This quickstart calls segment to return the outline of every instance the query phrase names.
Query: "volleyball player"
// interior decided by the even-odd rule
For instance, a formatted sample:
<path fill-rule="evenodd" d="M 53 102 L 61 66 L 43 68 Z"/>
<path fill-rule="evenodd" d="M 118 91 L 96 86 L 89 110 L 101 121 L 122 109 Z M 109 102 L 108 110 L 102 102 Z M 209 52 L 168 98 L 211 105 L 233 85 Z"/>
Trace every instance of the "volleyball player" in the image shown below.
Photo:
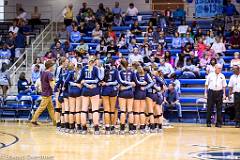
<path fill-rule="evenodd" d="M 105 65 L 105 69 L 104 76 L 103 80 L 101 84 L 102 86 L 102 90 L 101 94 L 103 102 L 104 112 L 105 134 L 106 133 L 107 135 L 111 133 L 113 134 L 114 132 L 115 126 L 115 116 L 114 118 L 115 112 L 117 98 L 118 90 L 117 74 L 118 74 L 117 70 L 113 68 L 114 63 L 113 61 L 110 63 Z"/>
<path fill-rule="evenodd" d="M 129 132 L 131 134 L 135 133 L 133 131 L 134 126 L 133 125 L 133 90 L 135 86 L 134 79 L 133 71 L 131 70 L 131 66 L 124 58 L 121 62 L 121 69 L 118 74 L 118 81 L 120 85 L 119 94 L 119 105 L 121 113 L 120 118 L 120 134 L 125 134 L 125 130 L 126 114 L 126 110 L 128 113 Z"/>
<path fill-rule="evenodd" d="M 97 68 L 96 66 L 95 68 L 95 58 L 90 57 L 88 63 L 88 65 L 83 67 L 83 68 L 81 71 L 80 77 L 78 81 L 79 83 L 80 81 L 83 86 L 82 89 L 82 109 L 81 116 L 82 130 L 82 134 L 86 134 L 87 132 L 87 124 L 86 126 L 87 113 L 90 102 L 91 102 L 92 108 L 93 117 L 94 129 L 94 134 L 98 135 L 99 133 L 100 135 L 99 126 L 99 96 L 100 92 L 99 88 L 99 84 L 98 84 L 100 79 L 99 76 L 99 72 Z"/>

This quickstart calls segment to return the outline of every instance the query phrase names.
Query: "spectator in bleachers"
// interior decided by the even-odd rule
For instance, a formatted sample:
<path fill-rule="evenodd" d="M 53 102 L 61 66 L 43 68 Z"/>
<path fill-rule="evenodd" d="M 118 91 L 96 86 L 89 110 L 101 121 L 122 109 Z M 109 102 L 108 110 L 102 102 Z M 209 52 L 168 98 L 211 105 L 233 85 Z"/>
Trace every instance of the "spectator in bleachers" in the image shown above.
<path fill-rule="evenodd" d="M 176 57 L 174 66 L 179 70 L 181 70 L 181 69 L 185 64 L 185 54 L 183 52 L 179 52 L 181 53 L 177 54 L 177 57 Z"/>
<path fill-rule="evenodd" d="M 106 20 L 105 16 L 102 16 L 100 20 L 97 21 L 97 22 L 100 26 L 100 28 L 103 32 L 104 34 L 105 30 L 106 32 L 109 25 Z"/>
<path fill-rule="evenodd" d="M 101 29 L 100 30 L 100 26 L 97 22 L 96 24 L 96 26 L 93 30 L 92 33 L 92 37 L 94 42 L 99 42 L 101 39 L 103 35 L 103 33 Z"/>
<path fill-rule="evenodd" d="M 193 47 L 191 43 L 186 43 L 184 47 L 182 52 L 184 53 L 184 58 L 187 57 L 189 57 L 190 53 L 193 51 Z"/>
<path fill-rule="evenodd" d="M 62 43 L 63 41 L 68 39 L 68 33 L 66 29 L 66 27 L 62 27 L 60 31 L 58 31 L 57 36 L 58 40 L 59 39 Z"/>
<path fill-rule="evenodd" d="M 80 9 L 76 18 L 77 18 L 78 22 L 81 22 L 79 21 L 84 20 L 88 13 L 87 3 L 85 2 L 82 3 L 82 8 Z"/>
<path fill-rule="evenodd" d="M 139 48 L 139 45 L 137 43 L 135 38 L 133 38 L 132 37 L 131 42 L 128 47 L 128 51 L 131 52 L 133 52 L 134 48 Z"/>
<path fill-rule="evenodd" d="M 117 47 L 120 49 L 128 49 L 127 40 L 126 39 L 126 35 L 125 34 L 121 34 L 119 38 L 119 40 L 117 44 Z"/>
<path fill-rule="evenodd" d="M 72 21 L 71 25 L 68 25 L 66 28 L 67 33 L 68 31 L 68 37 L 70 37 L 71 32 L 72 32 L 74 27 L 77 26 L 77 22 L 76 21 Z"/>
<path fill-rule="evenodd" d="M 202 38 L 203 36 L 202 29 L 200 28 L 198 28 L 195 35 L 194 36 L 194 41 L 197 42 L 199 38 Z"/>
<path fill-rule="evenodd" d="M 138 48 L 135 47 L 133 50 L 133 53 L 129 54 L 128 61 L 131 65 L 133 62 L 143 62 L 143 57 L 140 53 Z"/>
<path fill-rule="evenodd" d="M 214 34 L 212 30 L 208 30 L 210 31 L 207 31 L 206 36 L 204 40 L 204 44 L 207 46 L 211 46 L 215 41 L 215 39 Z"/>
<path fill-rule="evenodd" d="M 107 29 L 108 38 L 109 36 L 111 41 L 112 39 L 115 43 L 117 39 L 116 32 L 112 30 L 112 26 L 110 26 L 112 25 L 108 26 L 108 31 Z"/>
<path fill-rule="evenodd" d="M 160 26 L 164 31 L 166 29 L 167 25 L 167 20 L 165 16 L 164 17 L 163 13 L 160 12 L 159 16 L 157 13 L 158 12 L 153 12 L 153 17 L 157 17 L 156 20 L 157 20 L 155 24 L 153 20 L 153 24 L 155 25 L 157 25 Z"/>
<path fill-rule="evenodd" d="M 13 32 L 14 34 L 14 36 L 16 36 L 19 30 L 19 27 L 17 26 L 17 22 L 15 19 L 13 22 L 13 25 L 9 27 L 9 32 Z"/>
<path fill-rule="evenodd" d="M 232 33 L 234 34 L 232 35 L 229 42 L 230 44 L 229 48 L 232 49 L 240 49 L 240 37 L 239 32 L 240 31 L 236 30 Z"/>
<path fill-rule="evenodd" d="M 159 25 L 153 33 L 153 41 L 154 43 L 158 43 L 159 41 L 160 33 L 162 30 L 162 29 Z"/>
<path fill-rule="evenodd" d="M 203 42 L 203 38 L 201 37 L 202 38 L 198 38 L 197 44 L 198 48 L 198 51 L 202 53 L 206 50 L 206 46 Z M 200 56 L 199 56 L 200 58 L 202 57 Z"/>
<path fill-rule="evenodd" d="M 175 24 L 171 19 L 169 22 L 169 24 L 166 29 L 168 31 L 166 31 L 168 35 L 174 35 L 177 29 L 176 25 Z"/>
<path fill-rule="evenodd" d="M 225 63 L 224 58 L 223 60 L 223 55 L 221 53 L 217 53 L 215 57 L 217 61 L 217 63 L 222 65 L 222 67 Z"/>
<path fill-rule="evenodd" d="M 16 18 L 19 20 L 21 19 L 25 21 L 27 20 L 27 13 L 23 8 L 19 8 L 19 13 Z"/>
<path fill-rule="evenodd" d="M 183 10 L 185 9 L 179 6 L 173 13 L 173 17 L 175 20 L 184 21 L 185 21 L 186 16 L 186 12 Z"/>
<path fill-rule="evenodd" d="M 138 14 L 138 10 L 134 5 L 133 3 L 130 3 L 128 9 L 127 7 L 126 16 L 132 17 L 133 16 L 137 16 Z"/>
<path fill-rule="evenodd" d="M 85 18 L 85 23 L 88 25 L 86 27 L 88 31 L 92 31 L 94 29 L 96 21 L 96 19 L 92 10 L 92 9 L 89 8 L 88 11 L 88 13 L 86 17 Z"/>
<path fill-rule="evenodd" d="M 192 37 L 191 36 L 190 32 L 186 32 L 186 36 L 182 37 L 182 44 L 191 43 L 189 44 L 194 44 L 194 41 Z"/>
<path fill-rule="evenodd" d="M 40 21 L 41 15 L 41 13 L 39 11 L 37 6 L 34 6 L 34 9 L 32 13 L 31 14 L 31 19 L 29 21 L 29 25 L 30 23 L 32 30 L 34 28 L 34 24 L 35 25 L 41 24 L 41 19 Z"/>
<path fill-rule="evenodd" d="M 1 48 L 0 53 L 0 64 L 5 63 L 8 65 L 10 64 L 10 60 L 11 54 L 10 48 L 9 50 L 6 42 L 3 44 L 2 50 Z"/>
<path fill-rule="evenodd" d="M 49 60 L 56 61 L 57 57 L 58 56 L 54 54 L 50 51 L 46 52 L 46 53 L 43 58 L 43 61 L 44 63 Z"/>
<path fill-rule="evenodd" d="M 213 49 L 216 54 L 219 53 L 223 54 L 226 50 L 225 45 L 222 41 L 221 43 L 221 39 L 218 35 L 215 39 L 215 41 L 212 46 L 211 49 Z"/>
<path fill-rule="evenodd" d="M 207 65 L 210 63 L 211 59 L 208 54 L 205 53 L 205 55 L 204 53 L 202 58 L 200 58 L 200 65 L 201 69 L 206 69 Z"/>
<path fill-rule="evenodd" d="M 174 60 L 170 52 L 169 51 L 165 51 L 164 55 L 164 59 L 166 63 L 170 63 L 174 68 Z"/>
<path fill-rule="evenodd" d="M 118 15 L 118 14 L 114 16 L 113 25 L 116 26 L 121 26 L 122 24 L 122 19 L 121 15 Z"/>
<path fill-rule="evenodd" d="M 208 54 L 210 59 L 217 57 L 216 56 L 216 55 L 213 49 L 212 50 L 210 45 L 208 46 L 206 46 L 206 51 L 205 49 L 204 53 Z"/>
<path fill-rule="evenodd" d="M 18 26 L 20 26 L 19 31 L 19 32 L 23 33 L 24 37 L 25 35 L 26 40 L 26 44 L 29 45 L 30 43 L 31 28 L 26 22 L 27 21 L 22 20 L 20 25 Z"/>
<path fill-rule="evenodd" d="M 114 15 L 110 9 L 111 8 L 107 7 L 106 10 L 105 16 L 106 22 L 108 26 L 113 24 L 114 16 Z"/>
<path fill-rule="evenodd" d="M 73 20 L 73 6 L 74 5 L 70 4 L 69 5 L 65 7 L 62 13 L 62 14 L 64 18 L 64 23 L 66 27 L 70 25 L 71 25 L 71 24 Z"/>
<path fill-rule="evenodd" d="M 141 46 L 140 45 L 140 50 L 141 54 L 145 57 L 145 56 L 149 57 L 150 54 L 151 56 L 152 51 L 151 47 L 152 49 L 152 47 L 151 43 L 148 42 L 149 40 L 147 36 L 145 34 L 144 39 L 144 40 Z"/>
<path fill-rule="evenodd" d="M 78 27 L 76 26 L 74 26 L 73 30 L 70 34 L 70 42 L 77 43 L 79 43 L 81 38 L 81 35 L 79 31 L 78 32 Z"/>
<path fill-rule="evenodd" d="M 171 79 L 170 83 L 174 83 L 175 85 L 175 89 L 179 95 L 180 97 L 181 91 L 181 84 L 179 80 L 178 81 L 176 73 L 173 73 L 170 78 L 171 78 Z"/>
<path fill-rule="evenodd" d="M 137 20 L 135 22 L 134 20 L 133 26 L 132 24 L 130 30 L 132 34 L 137 35 L 141 35 L 142 33 L 142 31 Z"/>
<path fill-rule="evenodd" d="M 182 21 L 181 25 L 178 26 L 178 30 L 179 34 L 186 34 L 188 27 L 189 27 L 186 23 L 186 21 Z"/>
<path fill-rule="evenodd" d="M 239 52 L 235 52 L 234 55 L 234 59 L 232 59 L 230 63 L 230 67 L 234 67 L 232 66 L 236 65 L 240 67 L 240 59 Z"/>
<path fill-rule="evenodd" d="M 7 95 L 7 92 L 9 87 L 11 87 L 10 73 L 9 73 L 8 69 L 8 65 L 6 63 L 2 63 L 0 69 L 0 88 L 2 89 L 3 97 L 4 99 Z"/>
<path fill-rule="evenodd" d="M 194 35 L 195 37 L 192 27 L 189 26 L 187 30 L 187 33 L 190 33 L 190 37 L 194 40 Z"/>
<path fill-rule="evenodd" d="M 9 34 L 8 38 L 6 40 L 7 47 L 11 52 L 11 56 L 10 61 L 14 62 L 12 61 L 14 61 L 15 53 L 15 42 L 14 33 L 10 31 Z"/>
<path fill-rule="evenodd" d="M 234 15 L 238 14 L 238 12 L 234 4 L 231 3 L 231 0 L 227 0 L 227 4 L 223 7 L 223 14 L 227 15 L 225 16 L 230 16 L 230 17 Z"/>
<path fill-rule="evenodd" d="M 239 20 L 235 20 L 235 22 L 233 26 L 231 28 L 231 33 L 232 33 L 236 30 L 238 30 L 240 33 L 240 21 Z"/>
<path fill-rule="evenodd" d="M 60 57 L 65 56 L 65 53 L 62 47 L 61 42 L 59 42 L 59 41 L 55 43 L 55 47 L 53 48 L 51 52 L 52 52 L 53 55 L 56 55 L 56 57 Z"/>
<path fill-rule="evenodd" d="M 17 85 L 18 91 L 18 93 L 23 94 L 28 94 L 30 91 L 30 87 L 29 89 L 30 84 L 26 78 L 26 76 L 25 72 L 21 72 L 19 78 Z"/>
<path fill-rule="evenodd" d="M 100 42 L 96 47 L 96 54 L 99 55 L 105 55 L 107 52 L 107 47 L 104 39 L 101 39 Z"/>
<path fill-rule="evenodd" d="M 219 27 L 219 26 L 223 28 L 225 23 L 222 17 L 220 16 L 222 15 L 216 15 L 212 23 L 212 28 L 215 33 L 218 29 Z"/>
<path fill-rule="evenodd" d="M 179 33 L 177 32 L 175 32 L 175 34 L 173 38 L 172 39 L 172 48 L 176 48 L 175 49 L 183 47 L 182 46 L 182 42 L 180 36 L 179 38 Z"/>
<path fill-rule="evenodd" d="M 78 31 L 79 31 L 81 36 L 85 36 L 87 33 L 87 29 L 86 25 L 84 21 L 80 21 L 80 25 L 78 27 Z"/>
<path fill-rule="evenodd" d="M 99 3 L 98 9 L 97 10 L 95 14 L 95 15 L 97 19 L 101 19 L 101 17 L 104 17 L 106 12 L 105 8 L 104 7 L 103 3 Z"/>
<path fill-rule="evenodd" d="M 111 54 L 109 55 L 114 56 L 118 55 L 118 48 L 114 42 L 115 41 L 111 40 L 109 45 L 107 47 L 107 54 Z"/>
<path fill-rule="evenodd" d="M 217 59 L 216 58 L 212 58 L 210 61 L 210 64 L 207 65 L 206 70 L 206 74 L 208 74 L 214 72 L 215 72 L 215 68 L 217 67 L 215 67 L 217 63 Z"/>
<path fill-rule="evenodd" d="M 73 47 L 69 41 L 70 40 L 66 40 L 63 44 L 62 46 L 63 50 L 66 54 L 73 51 L 74 50 Z"/>
<path fill-rule="evenodd" d="M 75 49 L 79 56 L 80 54 L 82 56 L 87 54 L 89 49 L 89 47 L 87 43 L 86 44 L 82 38 L 80 41 L 80 45 L 79 43 Z"/>
<path fill-rule="evenodd" d="M 40 69 L 40 64 L 39 66 L 38 64 L 34 66 L 34 69 L 32 73 L 31 80 L 32 84 L 35 84 L 36 82 L 40 77 L 41 72 Z"/>
<path fill-rule="evenodd" d="M 182 71 L 182 76 L 181 74 L 180 78 L 185 79 L 194 79 L 198 77 L 199 77 L 199 68 L 192 63 L 192 59 L 190 58 L 189 57 L 186 61 L 186 65 L 183 66 Z"/>
<path fill-rule="evenodd" d="M 166 62 L 165 61 L 164 59 L 160 59 L 160 64 L 159 69 L 162 70 L 163 74 L 165 78 L 170 78 L 171 74 L 174 73 L 174 70 L 171 64 Z"/>
<path fill-rule="evenodd" d="M 24 35 L 21 33 L 19 31 L 15 39 L 15 59 L 17 59 L 21 56 L 25 49 L 25 45 L 26 39 Z"/>
<path fill-rule="evenodd" d="M 199 57 L 196 55 L 195 54 L 192 50 L 189 54 L 189 58 L 191 59 L 193 64 L 198 67 L 199 67 L 200 61 L 199 62 Z"/>
<path fill-rule="evenodd" d="M 148 27 L 147 25 L 146 32 L 147 36 L 152 38 L 153 36 L 153 32 L 154 28 L 153 30 L 153 25 L 151 21 L 150 20 Z"/>
<path fill-rule="evenodd" d="M 40 67 L 40 71 L 44 71 L 45 68 L 43 62 L 42 64 L 41 57 L 40 59 L 39 57 L 35 59 L 33 64 L 32 65 L 31 69 L 33 73 L 35 66 L 35 65 L 39 65 Z"/>
<path fill-rule="evenodd" d="M 175 85 L 174 83 L 170 83 L 167 90 L 165 92 L 164 97 L 164 101 L 163 105 L 164 111 L 166 111 L 170 108 L 171 109 L 177 109 L 178 115 L 178 121 L 181 122 L 182 114 L 181 103 L 180 105 L 179 99 L 179 95 L 175 89 Z"/>
<path fill-rule="evenodd" d="M 119 6 L 119 2 L 115 2 L 115 5 L 113 9 L 112 7 L 112 13 L 115 15 L 121 15 L 122 11 L 122 10 Z"/>

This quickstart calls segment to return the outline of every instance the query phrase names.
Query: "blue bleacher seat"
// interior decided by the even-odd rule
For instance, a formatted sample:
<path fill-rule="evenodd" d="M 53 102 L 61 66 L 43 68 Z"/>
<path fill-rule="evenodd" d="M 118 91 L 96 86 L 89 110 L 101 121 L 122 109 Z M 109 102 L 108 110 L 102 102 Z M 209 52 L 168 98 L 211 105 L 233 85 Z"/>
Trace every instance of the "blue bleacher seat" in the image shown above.
<path fill-rule="evenodd" d="M 206 80 L 207 79 L 179 79 L 179 80 L 182 86 L 183 85 L 204 85 Z M 170 83 L 171 80 L 170 79 L 166 79 L 166 82 L 169 83 Z M 227 81 L 226 79 L 227 83 L 229 82 L 228 78 Z"/>

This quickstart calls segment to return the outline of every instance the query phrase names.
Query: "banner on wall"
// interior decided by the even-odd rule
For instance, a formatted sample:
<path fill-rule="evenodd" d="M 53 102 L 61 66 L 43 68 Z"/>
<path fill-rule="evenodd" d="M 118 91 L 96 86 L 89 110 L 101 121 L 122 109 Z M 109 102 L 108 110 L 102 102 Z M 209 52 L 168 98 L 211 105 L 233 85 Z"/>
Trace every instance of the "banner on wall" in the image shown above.
<path fill-rule="evenodd" d="M 213 17 L 218 14 L 221 14 L 223 9 L 223 0 L 195 0 L 195 16 L 198 17 Z"/>

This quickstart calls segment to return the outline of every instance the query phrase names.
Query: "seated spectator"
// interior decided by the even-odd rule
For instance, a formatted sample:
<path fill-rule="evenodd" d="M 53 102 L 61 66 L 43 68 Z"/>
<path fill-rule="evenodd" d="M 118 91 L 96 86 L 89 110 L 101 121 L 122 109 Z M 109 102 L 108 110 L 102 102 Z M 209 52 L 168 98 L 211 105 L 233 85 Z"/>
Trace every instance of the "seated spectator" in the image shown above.
<path fill-rule="evenodd" d="M 211 46 L 206 46 L 206 50 L 203 52 L 206 54 L 208 54 L 210 59 L 217 57 L 216 56 L 216 55 L 213 49 L 211 49 Z"/>
<path fill-rule="evenodd" d="M 162 71 L 165 78 L 170 78 L 171 74 L 174 73 L 174 70 L 171 64 L 166 62 L 165 61 L 164 59 L 160 59 L 160 65 L 159 69 Z"/>
<path fill-rule="evenodd" d="M 126 39 L 126 35 L 125 34 L 121 34 L 120 38 L 119 36 L 119 42 L 118 40 L 117 47 L 120 49 L 128 49 L 128 47 Z"/>
<path fill-rule="evenodd" d="M 9 32 L 13 32 L 14 36 L 16 36 L 19 30 L 19 26 L 18 28 L 17 23 L 15 19 L 13 22 L 13 25 L 9 27 Z"/>
<path fill-rule="evenodd" d="M 194 44 L 194 41 L 191 36 L 190 32 L 187 32 L 185 37 L 182 37 L 182 44 L 191 43 L 189 44 Z"/>
<path fill-rule="evenodd" d="M 131 65 L 133 62 L 143 62 L 143 57 L 140 53 L 138 48 L 135 47 L 133 50 L 133 53 L 129 54 L 128 61 Z"/>
<path fill-rule="evenodd" d="M 25 45 L 26 39 L 24 35 L 21 33 L 19 31 L 15 39 L 15 59 L 17 59 L 21 56 L 25 49 Z"/>
<path fill-rule="evenodd" d="M 221 15 L 216 15 L 212 23 L 212 29 L 215 33 L 217 31 L 219 27 L 224 27 L 225 22 L 222 17 Z"/>
<path fill-rule="evenodd" d="M 158 44 L 156 51 L 156 53 L 154 53 L 160 57 L 158 58 L 164 58 L 164 54 L 165 54 L 163 46 L 160 44 Z"/>
<path fill-rule="evenodd" d="M 33 30 L 34 26 L 35 25 L 41 24 L 41 19 L 40 21 L 41 15 L 41 13 L 39 11 L 37 6 L 34 6 L 34 10 L 31 14 L 31 20 L 30 18 L 29 23 L 32 27 Z"/>
<path fill-rule="evenodd" d="M 170 78 L 171 78 L 171 79 L 170 83 L 174 83 L 175 85 L 175 89 L 179 95 L 180 97 L 181 91 L 181 84 L 179 80 L 177 78 L 176 73 L 173 73 Z"/>
<path fill-rule="evenodd" d="M 137 43 L 135 38 L 133 38 L 132 40 L 131 38 L 131 43 L 129 44 L 128 49 L 129 52 L 133 52 L 134 48 L 139 48 L 139 45 Z"/>
<path fill-rule="evenodd" d="M 21 94 L 28 94 L 30 91 L 30 86 L 29 88 L 30 84 L 26 78 L 25 72 L 21 72 L 19 78 L 17 85 L 18 89 L 18 93 Z"/>
<path fill-rule="evenodd" d="M 200 61 L 199 62 L 199 57 L 196 55 L 195 54 L 192 50 L 189 54 L 189 58 L 192 60 L 192 64 L 198 67 L 199 67 Z"/>
<path fill-rule="evenodd" d="M 168 51 L 166 51 L 164 55 L 164 59 L 166 63 L 168 63 L 172 65 L 173 68 L 174 66 L 174 60 L 170 52 Z"/>
<path fill-rule="evenodd" d="M 216 54 L 216 57 L 215 57 L 217 61 L 217 63 L 222 65 L 222 67 L 225 63 L 224 58 L 223 60 L 223 55 L 220 53 Z"/>
<path fill-rule="evenodd" d="M 98 9 L 97 10 L 95 14 L 97 19 L 101 19 L 101 17 L 104 17 L 106 12 L 105 8 L 104 7 L 103 3 L 99 3 Z"/>
<path fill-rule="evenodd" d="M 41 70 L 40 72 L 40 66 L 38 64 L 34 66 L 34 71 L 33 69 L 31 80 L 32 84 L 35 84 L 38 79 L 40 79 Z"/>
<path fill-rule="evenodd" d="M 121 26 L 122 24 L 122 19 L 121 15 L 118 15 L 118 14 L 114 16 L 113 25 L 116 26 Z"/>
<path fill-rule="evenodd" d="M 217 59 L 216 58 L 212 58 L 210 61 L 210 63 L 211 64 L 207 65 L 206 70 L 206 74 L 211 74 L 209 73 L 215 72 L 215 66 L 217 63 Z"/>
<path fill-rule="evenodd" d="M 207 65 L 210 63 L 211 59 L 208 54 L 204 54 L 202 58 L 200 58 L 200 65 L 201 69 L 206 69 Z"/>
<path fill-rule="evenodd" d="M 53 55 L 56 55 L 56 57 L 60 57 L 65 56 L 65 53 L 62 47 L 61 42 L 57 42 L 56 41 L 55 46 L 52 50 L 53 51 L 51 51 Z"/>
<path fill-rule="evenodd" d="M 175 60 L 175 65 L 174 65 L 178 70 L 182 70 L 181 69 L 185 64 L 185 54 L 182 52 L 178 54 Z"/>
<path fill-rule="evenodd" d="M 162 29 L 159 25 L 153 33 L 153 41 L 154 43 L 158 43 L 160 35 L 160 33 L 162 30 Z"/>
<path fill-rule="evenodd" d="M 32 32 L 31 31 L 31 27 L 25 22 L 27 21 L 22 20 L 20 25 L 19 32 L 20 32 L 25 36 L 26 40 L 26 44 L 29 45 L 30 43 L 30 37 Z"/>
<path fill-rule="evenodd" d="M 78 27 L 76 26 L 74 26 L 73 30 L 70 34 L 70 42 L 77 43 L 79 43 L 81 38 L 81 35 L 79 31 L 78 32 Z"/>
<path fill-rule="evenodd" d="M 112 25 L 108 26 L 108 32 L 107 30 L 108 37 L 112 38 L 110 39 L 113 40 L 115 43 L 117 39 L 117 37 L 115 31 L 112 30 L 112 26 L 110 26 Z"/>
<path fill-rule="evenodd" d="M 68 38 L 68 31 L 67 33 L 66 27 L 62 27 L 60 31 L 58 31 L 57 36 L 57 38 L 61 41 L 67 40 Z"/>
<path fill-rule="evenodd" d="M 81 36 L 85 36 L 87 34 L 87 30 L 86 25 L 84 21 L 80 21 L 80 25 L 78 27 L 78 31 L 79 31 Z"/>
<path fill-rule="evenodd" d="M 192 27 L 189 26 L 187 30 L 187 33 L 190 33 L 190 37 L 194 40 L 194 33 Z"/>
<path fill-rule="evenodd" d="M 175 32 L 175 34 L 173 38 L 172 39 L 172 48 L 176 48 L 174 49 L 181 48 L 182 47 L 182 43 L 180 42 L 182 42 L 180 36 L 179 38 L 179 33 L 177 32 Z"/>
<path fill-rule="evenodd" d="M 233 33 L 233 34 L 230 39 L 229 44 L 230 42 L 230 47 L 228 48 L 233 49 L 240 49 L 240 37 L 238 29 L 237 31 L 236 29 Z"/>
<path fill-rule="evenodd" d="M 99 55 L 106 55 L 107 51 L 107 47 L 104 40 L 103 38 L 97 46 L 96 49 L 96 54 Z"/>
<path fill-rule="evenodd" d="M 2 90 L 3 98 L 6 98 L 7 94 L 8 88 L 11 87 L 10 73 L 9 74 L 8 65 L 6 63 L 2 63 L 1 67 L 0 68 L 0 87 Z"/>
<path fill-rule="evenodd" d="M 76 17 L 79 23 L 80 23 L 81 20 L 84 20 L 88 13 L 87 3 L 85 2 L 82 3 L 82 8 L 80 8 L 80 9 L 77 16 Z"/>
<path fill-rule="evenodd" d="M 47 52 L 46 53 L 43 58 L 43 61 L 44 63 L 49 60 L 56 61 L 57 57 L 57 55 L 53 54 L 53 53 L 49 51 Z"/>
<path fill-rule="evenodd" d="M 86 55 L 87 54 L 89 49 L 88 44 L 85 43 L 83 39 L 81 39 L 80 42 L 79 46 L 78 44 L 77 46 L 75 50 L 76 50 L 78 54 L 82 56 L 82 55 Z"/>
<path fill-rule="evenodd" d="M 88 31 L 92 31 L 94 29 L 96 21 L 96 19 L 92 10 L 93 9 L 88 9 L 88 13 L 86 17 L 85 18 L 85 23 L 88 25 L 86 27 Z"/>
<path fill-rule="evenodd" d="M 215 41 L 212 46 L 211 49 L 213 49 L 216 54 L 219 53 L 224 54 L 225 50 L 226 52 L 225 44 L 223 42 L 222 43 L 220 38 L 218 35 L 215 39 Z"/>
<path fill-rule="evenodd" d="M 183 66 L 182 71 L 182 76 L 181 74 L 180 78 L 185 79 L 194 79 L 198 77 L 199 77 L 200 73 L 199 72 L 199 68 L 198 68 L 192 63 L 192 59 L 190 58 L 188 58 L 186 62 L 186 64 L 187 65 Z"/>
<path fill-rule="evenodd" d="M 166 31 L 168 35 L 174 35 L 176 32 L 177 28 L 174 22 L 173 21 L 169 21 L 169 24 L 166 29 L 168 31 Z"/>
<path fill-rule="evenodd" d="M 183 52 L 185 56 L 183 57 L 189 57 L 190 54 L 193 50 L 193 45 L 192 47 L 191 43 L 186 43 L 183 49 Z"/>
<path fill-rule="evenodd" d="M 204 52 L 206 50 L 206 46 L 203 42 L 203 38 L 198 38 L 197 44 L 198 46 L 198 51 L 200 52 Z"/>
<path fill-rule="evenodd" d="M 135 23 L 131 26 L 130 30 L 132 34 L 137 35 L 141 35 L 142 33 L 142 31 L 140 27 L 139 28 L 139 24 L 137 20 L 133 22 Z"/>
<path fill-rule="evenodd" d="M 176 20 L 185 21 L 186 16 L 186 12 L 183 10 L 185 9 L 179 6 L 173 13 L 173 18 Z"/>
<path fill-rule="evenodd" d="M 111 41 L 110 42 L 109 46 L 107 46 L 107 54 L 111 54 L 109 55 L 114 56 L 118 55 L 118 48 L 115 44 L 113 40 Z"/>
<path fill-rule="evenodd" d="M 167 43 L 165 38 L 165 34 L 162 30 L 159 34 L 159 36 L 158 43 L 161 44 L 163 48 L 167 48 Z"/>
<path fill-rule="evenodd" d="M 66 28 L 67 34 L 68 32 L 68 37 L 70 37 L 70 35 L 73 30 L 76 25 L 77 27 L 77 23 L 78 22 L 72 21 L 71 25 L 67 26 Z"/>
<path fill-rule="evenodd" d="M 197 42 L 198 40 L 198 39 L 203 37 L 202 29 L 200 28 L 198 28 L 194 37 L 194 41 Z"/>
<path fill-rule="evenodd" d="M 204 41 L 203 41 L 206 46 L 211 46 L 215 41 L 215 39 L 214 34 L 212 30 L 209 31 L 208 30 L 205 38 Z"/>
<path fill-rule="evenodd" d="M 163 13 L 161 11 L 159 15 L 158 14 L 156 11 L 152 13 L 154 14 L 153 15 L 152 18 L 149 19 L 153 22 L 154 26 L 160 26 L 164 31 L 166 29 L 167 25 L 167 20 Z M 155 24 L 154 17 L 156 19 L 156 23 Z"/>
<path fill-rule="evenodd" d="M 27 20 L 27 13 L 23 8 L 19 8 L 19 13 L 16 18 L 19 20 L 22 19 L 25 21 Z"/>
<path fill-rule="evenodd" d="M 7 43 L 4 43 L 4 44 L 1 50 L 0 51 L 0 64 L 5 63 L 8 65 L 10 64 L 11 51 L 8 49 Z"/>
<path fill-rule="evenodd" d="M 127 7 L 126 16 L 131 16 L 129 17 L 136 16 L 138 15 L 138 10 L 134 5 L 133 3 L 130 3 L 128 9 Z"/>
<path fill-rule="evenodd" d="M 149 40 L 147 36 L 145 34 L 144 39 L 144 40 L 141 46 L 140 45 L 140 50 L 141 54 L 145 57 L 145 56 L 149 57 L 151 55 L 152 51 L 151 47 L 152 49 L 151 43 L 148 42 Z"/>
<path fill-rule="evenodd" d="M 189 27 L 184 20 L 183 22 L 182 20 L 182 24 L 178 26 L 178 33 L 181 34 L 186 34 L 187 32 L 188 27 Z"/>
<path fill-rule="evenodd" d="M 94 42 L 99 42 L 101 39 L 103 35 L 102 29 L 101 31 L 100 29 L 100 25 L 98 24 L 97 23 L 95 29 L 93 29 L 92 33 L 92 37 Z"/>
<path fill-rule="evenodd" d="M 7 47 L 11 52 L 11 56 L 10 61 L 13 62 L 14 62 L 15 52 L 15 42 L 14 33 L 13 32 L 9 32 L 9 35 L 6 41 Z"/>
<path fill-rule="evenodd" d="M 35 67 L 35 65 L 38 65 L 40 68 L 41 73 L 43 70 L 44 72 L 45 67 L 41 60 L 41 57 L 40 59 L 39 57 L 35 59 L 33 64 L 31 68 L 32 72 L 34 71 Z"/>
<path fill-rule="evenodd" d="M 234 59 L 231 60 L 230 64 L 231 68 L 235 65 L 239 66 L 240 68 L 240 61 L 239 52 L 235 52 L 234 55 Z"/>
<path fill-rule="evenodd" d="M 113 9 L 112 7 L 112 13 L 115 15 L 121 15 L 122 11 L 122 10 L 119 6 L 119 2 L 115 2 L 115 5 Z"/>
<path fill-rule="evenodd" d="M 223 7 L 223 13 L 227 16 L 232 16 L 238 14 L 238 12 L 234 4 L 231 3 L 231 0 L 227 0 L 227 4 Z"/>
<path fill-rule="evenodd" d="M 105 17 L 106 21 L 106 22 L 109 27 L 110 24 L 110 27 L 113 23 L 114 17 L 114 15 L 108 6 L 106 9 Z"/>
<path fill-rule="evenodd" d="M 178 113 L 178 118 L 179 122 L 181 122 L 182 114 L 181 103 L 180 105 L 179 99 L 179 95 L 176 90 L 175 88 L 175 84 L 174 83 L 170 83 L 167 90 L 166 91 L 164 95 L 164 100 L 163 105 L 164 111 L 167 111 L 169 109 L 177 109 Z"/>

